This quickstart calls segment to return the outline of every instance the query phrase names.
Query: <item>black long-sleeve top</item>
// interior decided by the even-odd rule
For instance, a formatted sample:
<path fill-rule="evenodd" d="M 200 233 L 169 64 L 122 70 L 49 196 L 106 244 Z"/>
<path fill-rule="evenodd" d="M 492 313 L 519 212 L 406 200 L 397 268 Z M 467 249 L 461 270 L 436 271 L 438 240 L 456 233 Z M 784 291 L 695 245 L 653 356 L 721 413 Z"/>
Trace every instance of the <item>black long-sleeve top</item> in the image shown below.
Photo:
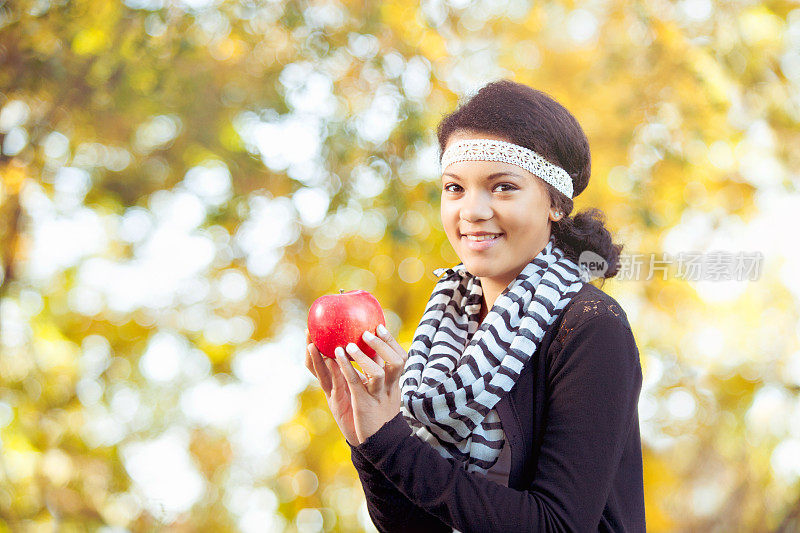
<path fill-rule="evenodd" d="M 559 531 L 580 532 L 599 531 L 634 532 L 645 531 L 645 517 L 641 444 L 638 417 L 638 400 L 643 378 L 637 346 L 625 313 L 614 299 L 591 284 L 585 284 L 551 326 L 510 392 L 496 405 L 511 452 L 511 469 L 508 486 L 501 485 L 478 473 L 465 471 L 455 460 L 442 457 L 433 447 L 416 437 L 401 412 L 358 446 L 351 446 L 351 457 L 365 492 L 369 515 L 380 532 L 488 532 Z"/>

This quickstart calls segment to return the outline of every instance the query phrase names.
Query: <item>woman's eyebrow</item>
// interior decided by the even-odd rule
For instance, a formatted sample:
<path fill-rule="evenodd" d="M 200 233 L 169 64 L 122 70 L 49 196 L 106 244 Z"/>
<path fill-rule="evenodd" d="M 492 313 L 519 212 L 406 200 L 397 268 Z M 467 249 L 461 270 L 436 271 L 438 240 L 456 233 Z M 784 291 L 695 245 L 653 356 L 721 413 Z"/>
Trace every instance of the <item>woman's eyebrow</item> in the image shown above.
<path fill-rule="evenodd" d="M 504 176 L 512 176 L 517 178 L 524 179 L 524 177 L 512 172 L 508 171 L 503 171 L 499 172 L 493 173 L 486 177 L 487 180 L 492 180 Z M 461 180 L 459 179 L 463 179 L 457 175 L 450 173 L 444 173 L 441 177 L 448 176 Z"/>

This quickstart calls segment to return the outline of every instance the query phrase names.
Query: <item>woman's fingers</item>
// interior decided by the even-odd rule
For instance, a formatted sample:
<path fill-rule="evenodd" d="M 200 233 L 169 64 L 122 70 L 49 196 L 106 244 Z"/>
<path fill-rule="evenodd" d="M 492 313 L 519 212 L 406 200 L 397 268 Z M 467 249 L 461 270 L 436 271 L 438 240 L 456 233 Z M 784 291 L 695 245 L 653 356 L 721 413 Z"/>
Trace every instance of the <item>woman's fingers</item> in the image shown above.
<path fill-rule="evenodd" d="M 312 357 L 310 351 L 311 344 L 307 344 L 307 347 L 305 357 L 305 366 L 313 376 L 317 377 L 313 364 Z"/>
<path fill-rule="evenodd" d="M 306 350 L 305 365 L 308 370 L 317 378 L 317 374 L 314 366 L 310 348 L 312 346 L 312 342 L 309 331 L 310 330 L 306 329 Z"/>
<path fill-rule="evenodd" d="M 325 358 L 325 363 L 330 373 L 333 384 L 333 390 L 335 391 L 341 388 L 344 390 L 349 390 L 346 379 L 345 378 L 344 371 L 338 364 L 338 360 L 327 358 Z M 355 371 L 362 383 L 366 384 L 366 378 L 364 375 L 354 368 Z M 352 368 L 352 365 L 347 365 Z"/>
<path fill-rule="evenodd" d="M 331 378 L 332 390 L 335 391 L 344 384 L 341 376 L 341 372 L 337 372 L 334 366 L 335 363 L 328 357 L 324 357 L 323 360 L 325 366 Z"/>
<path fill-rule="evenodd" d="M 306 350 L 305 363 L 306 368 L 316 377 L 316 373 L 313 366 L 313 361 L 311 356 L 309 347 L 311 342 L 310 337 L 309 331 L 310 330 L 306 329 L 306 340 L 307 346 Z"/>
<path fill-rule="evenodd" d="M 378 337 L 390 347 L 394 353 L 398 354 L 401 361 L 400 362 L 404 364 L 408 357 L 407 353 L 394 338 L 388 330 L 380 324 L 376 329 Z"/>
<path fill-rule="evenodd" d="M 333 385 L 330 368 L 327 363 L 330 358 L 323 356 L 313 343 L 309 330 L 306 328 L 307 351 L 306 354 L 306 366 L 319 381 L 322 388 L 326 395 L 329 395 Z"/>
<path fill-rule="evenodd" d="M 344 351 L 340 346 L 335 349 L 336 360 L 342 373 L 344 378 L 350 387 L 351 393 L 363 389 L 366 384 L 369 380 L 354 368 L 348 359 Z"/>
<path fill-rule="evenodd" d="M 355 370 L 347 359 L 341 347 L 336 347 L 334 351 L 337 364 L 338 364 L 345 379 L 349 385 L 354 385 L 360 382 L 360 377 L 357 375 Z"/>
<path fill-rule="evenodd" d="M 385 362 L 384 366 L 385 378 L 388 382 L 395 382 L 402 373 L 407 359 L 407 354 L 391 336 L 386 329 L 380 326 L 376 329 L 379 336 L 372 335 L 370 331 L 365 331 L 362 336 L 365 342 L 381 356 Z"/>
<path fill-rule="evenodd" d="M 377 356 L 377 363 L 383 368 L 387 364 L 397 365 L 400 361 L 400 356 L 394 353 L 393 348 L 367 330 L 362 333 L 362 338 L 366 344 L 376 352 Z"/>
<path fill-rule="evenodd" d="M 332 383 L 330 373 L 325 365 L 323 364 L 322 359 L 324 358 L 313 343 L 307 345 L 308 352 L 310 353 L 314 372 L 318 379 L 322 388 L 326 395 L 330 394 Z"/>
<path fill-rule="evenodd" d="M 360 366 L 366 375 L 373 379 L 383 379 L 385 375 L 384 369 L 382 364 L 383 362 L 381 355 L 376 353 L 375 360 L 366 355 L 355 343 L 349 343 L 345 348 L 346 350 Z"/>

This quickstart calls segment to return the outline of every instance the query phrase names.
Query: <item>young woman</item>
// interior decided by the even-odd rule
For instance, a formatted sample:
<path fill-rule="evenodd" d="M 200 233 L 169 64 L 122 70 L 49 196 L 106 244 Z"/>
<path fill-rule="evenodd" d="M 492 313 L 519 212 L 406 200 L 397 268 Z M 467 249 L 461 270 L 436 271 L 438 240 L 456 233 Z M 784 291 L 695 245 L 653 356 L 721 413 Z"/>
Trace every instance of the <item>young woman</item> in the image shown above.
<path fill-rule="evenodd" d="M 637 408 L 642 379 L 638 350 L 625 313 L 614 299 L 587 282 L 578 264 L 582 252 L 591 252 L 605 260 L 603 278 L 617 275 L 621 246 L 613 244 L 600 212 L 594 208 L 571 217 L 573 198 L 587 187 L 590 175 L 590 150 L 583 129 L 566 109 L 542 92 L 505 79 L 487 85 L 438 126 L 442 176 L 441 218 L 445 233 L 462 262 L 454 267 L 435 271 L 439 277 L 407 354 L 385 329 L 363 339 L 379 354 L 373 361 L 352 344 L 345 348 L 365 372 L 357 373 L 340 347 L 335 361 L 323 356 L 309 343 L 305 364 L 320 381 L 331 411 L 352 449 L 352 460 L 363 486 L 370 515 L 378 530 L 412 532 L 645 531 L 641 444 Z"/>

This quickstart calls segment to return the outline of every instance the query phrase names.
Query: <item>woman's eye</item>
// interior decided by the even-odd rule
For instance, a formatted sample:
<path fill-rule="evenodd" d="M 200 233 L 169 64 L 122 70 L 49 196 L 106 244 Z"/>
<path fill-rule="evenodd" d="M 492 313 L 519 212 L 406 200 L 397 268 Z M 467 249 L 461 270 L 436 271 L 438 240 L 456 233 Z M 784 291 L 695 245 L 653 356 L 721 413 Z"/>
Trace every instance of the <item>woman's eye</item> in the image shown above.
<path fill-rule="evenodd" d="M 495 186 L 495 188 L 500 187 L 507 187 L 501 191 L 505 192 L 518 189 L 515 186 L 507 183 L 500 183 Z M 455 183 L 451 183 L 444 186 L 444 190 L 450 192 L 459 192 L 456 190 L 452 190 L 447 187 L 456 187 L 461 190 L 461 187 Z"/>

